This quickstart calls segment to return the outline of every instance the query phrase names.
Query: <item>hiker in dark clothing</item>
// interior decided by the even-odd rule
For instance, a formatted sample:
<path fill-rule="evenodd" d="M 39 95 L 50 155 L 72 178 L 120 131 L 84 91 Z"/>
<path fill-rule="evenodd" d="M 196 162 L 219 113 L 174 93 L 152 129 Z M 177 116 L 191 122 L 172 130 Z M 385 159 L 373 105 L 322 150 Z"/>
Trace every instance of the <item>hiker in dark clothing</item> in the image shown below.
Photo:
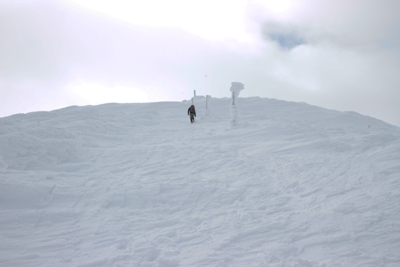
<path fill-rule="evenodd" d="M 190 115 L 190 120 L 192 124 L 194 121 L 194 117 L 196 117 L 196 115 L 195 106 L 193 105 L 191 105 L 188 110 L 188 115 Z"/>

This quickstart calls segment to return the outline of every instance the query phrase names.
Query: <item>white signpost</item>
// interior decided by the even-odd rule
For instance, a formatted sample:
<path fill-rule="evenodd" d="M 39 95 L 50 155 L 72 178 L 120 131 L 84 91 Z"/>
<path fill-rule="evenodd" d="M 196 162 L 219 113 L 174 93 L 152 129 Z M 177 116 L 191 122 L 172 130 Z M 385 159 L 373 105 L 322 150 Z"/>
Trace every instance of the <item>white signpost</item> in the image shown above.
<path fill-rule="evenodd" d="M 196 96 L 196 90 L 194 90 L 194 96 L 192 98 L 192 106 L 194 103 L 194 99 Z"/>
<path fill-rule="evenodd" d="M 210 115 L 211 111 L 211 104 L 210 106 L 211 102 L 210 104 L 211 100 L 211 96 L 210 95 L 206 95 L 206 116 Z"/>

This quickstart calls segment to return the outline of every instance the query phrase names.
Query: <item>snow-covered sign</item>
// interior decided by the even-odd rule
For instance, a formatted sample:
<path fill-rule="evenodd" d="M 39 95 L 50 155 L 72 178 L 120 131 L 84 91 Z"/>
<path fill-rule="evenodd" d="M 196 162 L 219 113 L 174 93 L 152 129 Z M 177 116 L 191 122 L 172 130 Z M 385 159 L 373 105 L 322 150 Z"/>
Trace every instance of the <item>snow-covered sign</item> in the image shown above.
<path fill-rule="evenodd" d="M 232 82 L 231 85 L 232 83 L 230 90 L 232 93 L 231 115 L 231 126 L 233 126 L 237 124 L 238 122 L 238 118 L 237 101 L 240 91 L 244 89 L 244 84 L 239 82 Z"/>
<path fill-rule="evenodd" d="M 236 105 L 237 99 L 239 95 L 240 91 L 244 89 L 244 84 L 239 82 L 232 82 L 231 85 L 232 83 L 230 90 L 232 93 L 232 106 Z"/>

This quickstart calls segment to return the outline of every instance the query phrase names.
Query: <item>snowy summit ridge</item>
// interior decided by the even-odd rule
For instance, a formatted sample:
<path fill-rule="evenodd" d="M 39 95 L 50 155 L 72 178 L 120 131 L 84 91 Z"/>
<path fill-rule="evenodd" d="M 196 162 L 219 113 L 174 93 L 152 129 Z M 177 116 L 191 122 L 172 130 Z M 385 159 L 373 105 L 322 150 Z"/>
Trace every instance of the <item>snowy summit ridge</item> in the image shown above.
<path fill-rule="evenodd" d="M 299 266 L 320 267 L 325 266 L 400 266 L 400 129 L 376 119 L 351 112 L 338 112 L 304 104 L 258 98 L 238 98 L 240 122 L 235 128 L 230 127 L 230 99 L 212 99 L 212 112 L 205 117 L 205 97 L 194 97 L 197 115 L 196 123 L 191 124 L 186 113 L 192 101 L 131 104 L 108 104 L 15 115 L 0 119 L 0 266 L 7 266 Z"/>

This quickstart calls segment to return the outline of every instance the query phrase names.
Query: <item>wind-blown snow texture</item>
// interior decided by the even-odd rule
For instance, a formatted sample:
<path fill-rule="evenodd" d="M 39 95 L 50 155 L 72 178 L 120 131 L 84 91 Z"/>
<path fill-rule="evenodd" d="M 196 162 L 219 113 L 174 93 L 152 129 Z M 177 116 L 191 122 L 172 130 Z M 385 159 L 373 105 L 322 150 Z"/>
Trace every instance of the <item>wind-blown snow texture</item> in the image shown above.
<path fill-rule="evenodd" d="M 230 99 L 212 99 L 212 113 L 205 117 L 205 97 L 196 97 L 195 102 L 198 116 L 195 124 L 191 124 L 186 113 L 191 101 L 138 104 L 111 104 L 83 107 L 71 107 L 50 112 L 39 112 L 0 118 L 0 266 L 229 266 L 396 266 L 400 265 L 400 129 L 381 121 L 351 112 L 338 112 L 304 104 L 257 98 L 239 98 L 240 124 L 232 128 L 230 124 Z"/>

